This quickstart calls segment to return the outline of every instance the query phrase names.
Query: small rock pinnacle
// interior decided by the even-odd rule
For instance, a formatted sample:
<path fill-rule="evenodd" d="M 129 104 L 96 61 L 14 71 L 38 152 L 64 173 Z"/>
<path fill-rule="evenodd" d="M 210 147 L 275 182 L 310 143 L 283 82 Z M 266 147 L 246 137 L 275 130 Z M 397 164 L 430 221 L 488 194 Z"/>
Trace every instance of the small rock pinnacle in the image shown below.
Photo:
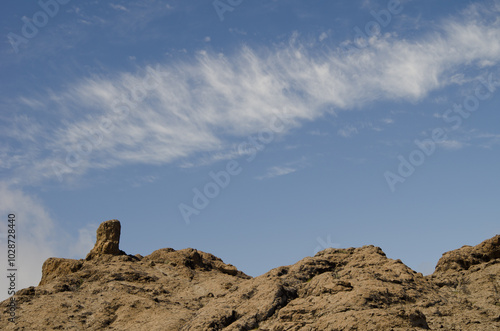
<path fill-rule="evenodd" d="M 119 249 L 119 244 L 121 228 L 120 222 L 117 220 L 109 220 L 100 224 L 96 232 L 96 242 L 94 248 L 86 255 L 86 260 L 90 260 L 95 257 L 100 256 L 105 254 L 116 255 L 121 255 L 126 254 Z"/>

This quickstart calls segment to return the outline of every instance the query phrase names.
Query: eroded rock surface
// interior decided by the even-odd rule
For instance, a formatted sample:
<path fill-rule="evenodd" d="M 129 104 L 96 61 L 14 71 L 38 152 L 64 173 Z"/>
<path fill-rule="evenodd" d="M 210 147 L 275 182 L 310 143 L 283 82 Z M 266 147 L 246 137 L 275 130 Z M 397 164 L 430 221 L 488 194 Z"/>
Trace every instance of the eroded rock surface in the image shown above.
<path fill-rule="evenodd" d="M 436 271 L 441 273 L 461 271 L 462 270 L 467 270 L 472 266 L 498 259 L 500 258 L 500 234 L 490 239 L 484 241 L 480 244 L 476 246 L 464 246 L 459 249 L 444 253 L 436 267 Z"/>
<path fill-rule="evenodd" d="M 261 276 L 252 278 L 211 254 L 190 248 L 179 250 L 168 248 L 160 249 L 144 257 L 127 255 L 118 249 L 120 225 L 115 220 L 102 223 L 99 228 L 96 245 L 85 259 L 77 260 L 50 258 L 44 263 L 42 280 L 39 286 L 21 290 L 16 294 L 18 323 L 7 323 L 8 299 L 0 304 L 2 330 L 36 330 L 59 329 L 84 330 L 350 330 L 500 330 L 500 236 L 493 237 L 474 247 L 467 246 L 444 254 L 433 275 L 425 276 L 410 269 L 399 260 L 388 259 L 380 248 L 372 246 L 342 249 L 326 249 L 311 257 L 307 257 L 292 265 L 273 269 Z"/>
<path fill-rule="evenodd" d="M 119 249 L 119 245 L 121 230 L 121 223 L 117 220 L 111 220 L 101 223 L 96 232 L 96 243 L 93 249 L 86 255 L 86 260 L 90 260 L 96 257 L 108 254 L 111 255 L 124 255 L 125 253 Z"/>

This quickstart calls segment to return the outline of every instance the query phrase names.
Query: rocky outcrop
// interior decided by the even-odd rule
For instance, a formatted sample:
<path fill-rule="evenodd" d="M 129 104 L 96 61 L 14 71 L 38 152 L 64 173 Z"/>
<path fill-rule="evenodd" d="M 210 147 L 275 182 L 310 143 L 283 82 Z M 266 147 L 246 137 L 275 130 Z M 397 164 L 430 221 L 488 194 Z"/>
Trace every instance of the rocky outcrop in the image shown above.
<path fill-rule="evenodd" d="M 196 249 L 189 248 L 177 251 L 170 248 L 156 250 L 150 255 L 148 256 L 148 260 L 152 261 L 152 263 L 167 263 L 175 267 L 179 265 L 187 267 L 189 271 L 189 275 L 194 276 L 195 272 L 201 270 L 205 271 L 216 270 L 226 274 L 246 279 L 251 278 L 235 268 L 232 264 L 226 264 L 220 259 L 211 254 L 196 250 Z"/>
<path fill-rule="evenodd" d="M 498 259 L 500 259 L 500 234 L 490 239 L 484 241 L 480 244 L 476 246 L 464 246 L 459 249 L 444 253 L 440 260 L 438 262 L 436 268 L 436 272 L 454 272 L 463 270 L 467 270 L 472 266 Z"/>
<path fill-rule="evenodd" d="M 261 276 L 252 278 L 211 254 L 190 248 L 179 250 L 168 248 L 159 249 L 147 256 L 125 254 L 118 249 L 120 224 L 113 220 L 104 223 L 99 227 L 96 245 L 86 260 L 48 259 L 43 266 L 43 276 L 39 286 L 21 290 L 16 294 L 18 323 L 14 325 L 0 318 L 0 330 L 37 330 L 56 329 L 93 330 L 309 330 L 493 330 L 500 329 L 500 264 L 498 235 L 474 247 L 467 246 L 444 254 L 433 275 L 425 276 L 410 269 L 399 260 L 388 259 L 380 248 L 372 246 L 341 249 L 326 249 L 311 257 L 307 257 L 292 265 L 273 269 Z M 0 310 L 5 317 L 8 313 L 8 299 L 0 304 Z"/>
<path fill-rule="evenodd" d="M 42 277 L 39 285 L 44 285 L 55 279 L 63 276 L 68 275 L 77 271 L 83 266 L 83 262 L 79 260 L 66 259 L 60 258 L 48 258 L 44 263 L 42 267 Z"/>
<path fill-rule="evenodd" d="M 87 255 L 85 260 L 89 261 L 95 258 L 110 255 L 125 255 L 127 254 L 119 249 L 119 244 L 121 232 L 121 223 L 117 220 L 109 220 L 100 224 L 96 232 L 96 242 L 92 250 Z M 82 268 L 84 261 L 71 259 L 57 258 L 52 257 L 45 261 L 42 267 L 42 277 L 39 285 L 44 285 L 57 278 L 72 274 Z"/>
<path fill-rule="evenodd" d="M 101 223 L 96 232 L 96 243 L 93 249 L 86 255 L 86 260 L 90 260 L 96 257 L 108 254 L 111 255 L 124 255 L 125 253 L 119 249 L 119 245 L 121 230 L 121 223 L 117 220 L 111 220 Z"/>
<path fill-rule="evenodd" d="M 427 329 L 428 323 L 421 307 L 415 305 L 415 301 L 430 297 L 438 297 L 438 287 L 430 285 L 424 276 L 413 271 L 399 261 L 388 259 L 380 248 L 372 246 L 365 246 L 360 248 L 338 249 L 328 249 L 318 253 L 313 257 L 308 257 L 291 266 L 281 267 L 243 283 L 237 289 L 223 297 L 214 299 L 199 311 L 194 319 L 185 325 L 181 330 L 209 330 L 213 329 L 242 330 L 349 330 L 353 325 L 363 330 L 401 328 L 407 330 L 414 328 Z"/>

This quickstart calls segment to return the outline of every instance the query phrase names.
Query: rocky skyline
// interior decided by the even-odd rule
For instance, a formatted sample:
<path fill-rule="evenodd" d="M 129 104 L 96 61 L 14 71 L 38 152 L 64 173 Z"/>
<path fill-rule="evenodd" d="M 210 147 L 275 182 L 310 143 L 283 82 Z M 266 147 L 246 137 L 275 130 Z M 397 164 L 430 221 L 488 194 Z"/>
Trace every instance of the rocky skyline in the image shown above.
<path fill-rule="evenodd" d="M 381 249 L 372 245 L 355 248 L 328 248 L 319 252 L 313 257 L 306 257 L 291 265 L 276 268 L 254 279 L 211 254 L 191 248 L 176 250 L 169 248 L 159 249 L 146 256 L 127 254 L 119 249 L 120 223 L 116 219 L 102 223 L 97 230 L 97 239 L 94 247 L 84 260 L 50 258 L 43 264 L 43 275 L 39 286 L 22 289 L 15 295 L 17 324 L 8 323 L 9 299 L 0 304 L 1 311 L 0 328 L 4 330 L 42 330 L 53 329 L 76 330 L 316 330 L 450 330 L 490 331 L 500 328 L 500 234 L 473 247 L 466 246 L 443 254 L 432 275 L 425 276 L 410 269 L 399 260 L 389 259 Z"/>

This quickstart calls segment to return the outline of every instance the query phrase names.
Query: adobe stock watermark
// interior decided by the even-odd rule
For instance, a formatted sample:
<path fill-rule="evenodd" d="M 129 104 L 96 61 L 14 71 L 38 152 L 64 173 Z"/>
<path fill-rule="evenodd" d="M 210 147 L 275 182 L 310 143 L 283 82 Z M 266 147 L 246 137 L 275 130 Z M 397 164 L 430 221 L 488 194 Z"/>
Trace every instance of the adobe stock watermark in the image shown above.
<path fill-rule="evenodd" d="M 31 19 L 25 16 L 21 18 L 22 22 L 24 23 L 21 28 L 21 35 L 11 32 L 7 33 L 7 37 L 16 54 L 19 52 L 19 46 L 22 44 L 27 44 L 29 40 L 35 38 L 38 34 L 40 29 L 46 26 L 51 18 L 54 18 L 58 13 L 60 9 L 60 5 L 65 5 L 71 1 L 69 0 L 39 0 L 38 4 L 42 10 L 38 11 L 32 15 Z"/>
<path fill-rule="evenodd" d="M 184 221 L 188 226 L 191 222 L 192 215 L 199 215 L 201 211 L 207 207 L 213 199 L 219 196 L 222 190 L 228 187 L 232 178 L 240 174 L 243 170 L 242 165 L 235 160 L 229 160 L 223 170 L 216 172 L 211 171 L 209 174 L 210 180 L 200 189 L 196 187 L 192 189 L 193 193 L 192 204 L 179 203 L 178 207 Z M 275 139 L 277 134 L 284 132 L 288 121 L 288 114 L 276 114 L 271 120 L 268 127 L 260 131 L 255 135 L 249 137 L 238 145 L 236 152 L 238 156 L 247 155 L 246 162 L 251 163 L 256 157 L 258 152 L 262 151 Z"/>
<path fill-rule="evenodd" d="M 313 257 L 314 256 L 319 252 L 322 250 L 329 248 L 339 248 L 341 244 L 332 242 L 332 240 L 331 235 L 327 235 L 326 240 L 319 236 L 316 239 L 319 245 L 317 246 L 316 247 L 313 253 Z"/>
<path fill-rule="evenodd" d="M 115 123 L 124 119 L 134 110 L 138 107 L 139 103 L 145 99 L 150 91 L 156 88 L 161 82 L 161 78 L 158 73 L 161 70 L 157 67 L 156 71 L 149 67 L 145 68 L 147 73 L 142 82 L 122 95 L 120 98 L 114 101 L 111 107 L 111 111 L 106 114 L 99 119 L 97 126 L 94 130 L 87 130 L 87 136 L 78 143 L 67 149 L 67 151 L 64 163 L 54 161 L 52 164 L 52 170 L 61 183 L 63 180 L 63 175 L 71 173 L 81 164 L 85 157 L 88 157 L 94 149 L 98 147 L 103 141 L 105 135 L 109 135 L 115 127 Z"/>
<path fill-rule="evenodd" d="M 358 26 L 354 27 L 355 36 L 353 42 L 345 42 L 341 44 L 340 48 L 344 53 L 350 54 L 361 49 L 366 48 L 369 44 L 367 40 L 381 33 L 382 29 L 387 27 L 392 21 L 393 17 L 400 14 L 403 10 L 403 6 L 399 0 L 389 0 L 385 9 L 383 9 L 377 12 L 372 10 L 370 12 L 371 16 L 375 19 L 366 23 L 364 27 L 364 31 Z"/>
<path fill-rule="evenodd" d="M 475 88 L 473 93 L 465 97 L 460 104 L 456 103 L 452 108 L 446 110 L 441 116 L 445 122 L 453 125 L 450 127 L 438 127 L 433 129 L 430 137 L 421 141 L 415 139 L 414 142 L 417 147 L 406 158 L 401 154 L 397 156 L 399 163 L 396 172 L 386 171 L 384 177 L 392 193 L 396 191 L 396 184 L 403 183 L 415 172 L 417 167 L 422 166 L 426 159 L 434 153 L 438 145 L 447 139 L 447 133 L 459 129 L 462 124 L 464 119 L 468 119 L 472 114 L 479 109 L 480 102 L 490 99 L 500 85 L 500 81 L 494 81 L 492 72 L 485 78 L 479 78 L 479 82 Z"/>
<path fill-rule="evenodd" d="M 224 21 L 224 15 L 227 11 L 231 12 L 244 1 L 242 0 L 224 0 L 226 1 L 220 0 L 214 0 L 212 4 L 221 22 Z"/>
<path fill-rule="evenodd" d="M 12 213 L 13 214 L 8 214 L 7 221 L 8 232 L 6 252 L 7 252 L 7 270 L 8 288 L 7 293 L 10 297 L 8 306 L 9 316 L 8 320 L 14 324 L 16 320 L 16 309 L 17 305 L 16 300 L 14 296 L 17 290 L 18 268 L 17 258 L 18 254 L 17 245 L 18 241 L 18 237 L 16 237 L 16 215 Z"/>

